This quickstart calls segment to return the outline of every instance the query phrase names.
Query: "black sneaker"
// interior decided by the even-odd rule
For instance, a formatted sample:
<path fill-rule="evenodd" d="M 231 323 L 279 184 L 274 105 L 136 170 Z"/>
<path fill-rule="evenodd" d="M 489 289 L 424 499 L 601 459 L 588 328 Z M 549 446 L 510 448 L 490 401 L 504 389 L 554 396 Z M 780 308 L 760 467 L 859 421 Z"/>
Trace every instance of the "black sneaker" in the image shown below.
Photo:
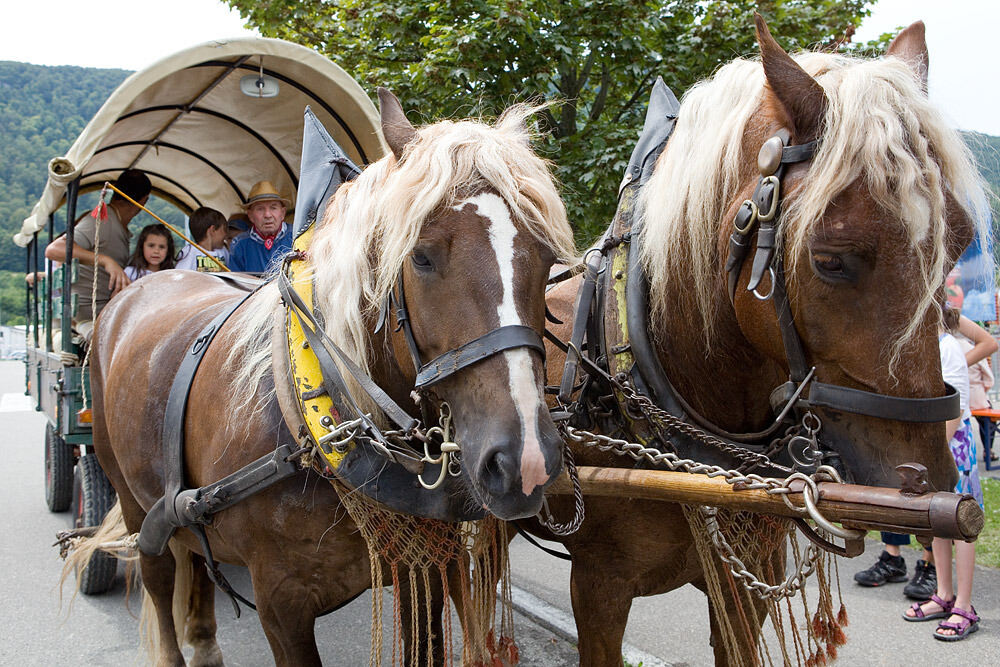
<path fill-rule="evenodd" d="M 899 583 L 907 580 L 905 561 L 902 556 L 893 556 L 884 550 L 878 560 L 873 566 L 854 575 L 855 581 L 862 586 L 875 587 L 888 583 Z"/>
<path fill-rule="evenodd" d="M 904 589 L 904 595 L 912 600 L 923 601 L 928 600 L 937 590 L 936 566 L 932 563 L 928 563 L 920 558 L 916 563 L 914 575 Z"/>

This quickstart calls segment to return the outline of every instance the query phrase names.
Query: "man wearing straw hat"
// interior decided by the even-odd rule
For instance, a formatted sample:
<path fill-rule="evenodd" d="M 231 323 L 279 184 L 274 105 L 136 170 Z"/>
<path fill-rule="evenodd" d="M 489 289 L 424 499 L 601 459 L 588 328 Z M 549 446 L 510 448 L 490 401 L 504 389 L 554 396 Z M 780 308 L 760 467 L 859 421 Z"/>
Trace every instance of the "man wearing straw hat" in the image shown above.
<path fill-rule="evenodd" d="M 72 284 L 71 293 L 77 295 L 78 308 L 73 318 L 74 328 L 88 340 L 93 326 L 93 320 L 114 294 L 130 283 L 122 268 L 127 264 L 130 254 L 128 224 L 142 209 L 115 191 L 106 208 L 101 201 L 93 214 L 84 216 L 74 228 L 73 258 L 79 261 L 77 276 Z M 141 170 L 129 169 L 121 173 L 113 185 L 141 205 L 147 202 L 151 189 L 151 182 Z M 45 256 L 52 261 L 66 262 L 65 235 L 47 245 Z M 94 275 L 97 266 L 96 293 Z"/>
<path fill-rule="evenodd" d="M 291 250 L 292 242 L 291 231 L 284 221 L 287 208 L 291 202 L 282 196 L 270 181 L 261 181 L 253 185 L 244 208 L 252 226 L 248 235 L 237 242 L 232 249 L 229 266 L 232 270 L 261 273 L 267 271 L 285 254 Z"/>

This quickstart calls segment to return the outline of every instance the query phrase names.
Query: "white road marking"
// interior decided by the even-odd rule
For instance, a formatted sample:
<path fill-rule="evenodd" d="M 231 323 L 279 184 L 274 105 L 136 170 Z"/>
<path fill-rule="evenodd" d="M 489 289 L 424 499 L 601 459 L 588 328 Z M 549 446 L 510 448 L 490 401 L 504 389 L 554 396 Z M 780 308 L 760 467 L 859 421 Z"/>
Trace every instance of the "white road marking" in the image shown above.
<path fill-rule="evenodd" d="M 504 356 L 508 364 L 510 393 L 521 422 L 523 447 L 521 461 L 522 492 L 528 496 L 539 486 L 547 482 L 544 457 L 541 450 L 538 422 L 539 398 L 534 379 L 533 361 L 528 351 L 523 349 L 505 350 Z M 514 302 L 514 241 L 517 231 L 505 201 L 496 194 L 482 193 L 462 203 L 476 205 L 479 214 L 490 220 L 489 237 L 498 263 L 503 289 L 503 298 L 497 309 L 501 327 L 522 324 Z"/>

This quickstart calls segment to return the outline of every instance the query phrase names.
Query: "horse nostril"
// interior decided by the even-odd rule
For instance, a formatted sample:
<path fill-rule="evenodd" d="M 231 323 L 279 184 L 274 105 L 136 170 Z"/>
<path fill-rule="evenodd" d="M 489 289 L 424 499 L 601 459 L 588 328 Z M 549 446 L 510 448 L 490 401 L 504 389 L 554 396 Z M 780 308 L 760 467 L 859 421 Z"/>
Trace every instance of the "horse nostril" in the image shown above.
<path fill-rule="evenodd" d="M 514 468 L 514 463 L 510 456 L 503 449 L 498 449 L 492 454 L 488 453 L 484 458 L 484 463 L 482 467 L 482 473 L 480 477 L 487 491 L 494 496 L 499 496 L 507 493 L 513 488 L 516 476 Z"/>

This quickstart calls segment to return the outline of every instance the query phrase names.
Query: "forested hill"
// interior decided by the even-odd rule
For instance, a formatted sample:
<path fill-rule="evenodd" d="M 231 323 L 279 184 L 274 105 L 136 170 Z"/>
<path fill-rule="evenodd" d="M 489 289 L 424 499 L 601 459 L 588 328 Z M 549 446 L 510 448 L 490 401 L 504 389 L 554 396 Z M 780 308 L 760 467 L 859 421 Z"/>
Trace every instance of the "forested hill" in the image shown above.
<path fill-rule="evenodd" d="M 51 158 L 63 155 L 109 95 L 131 73 L 125 70 L 85 68 L 68 66 L 52 67 L 0 60 L 0 216 L 0 269 L 23 271 L 25 264 L 24 251 L 13 244 L 11 238 L 29 213 L 45 185 L 47 174 L 46 165 Z"/>
<path fill-rule="evenodd" d="M 63 155 L 107 97 L 130 74 L 126 70 L 85 68 L 66 66 L 52 67 L 0 60 L 0 270 L 23 271 L 25 261 L 22 250 L 9 241 L 30 211 L 45 184 L 47 162 L 53 157 Z M 1000 137 L 972 133 L 967 136 L 984 174 L 996 193 L 1000 193 Z"/>

